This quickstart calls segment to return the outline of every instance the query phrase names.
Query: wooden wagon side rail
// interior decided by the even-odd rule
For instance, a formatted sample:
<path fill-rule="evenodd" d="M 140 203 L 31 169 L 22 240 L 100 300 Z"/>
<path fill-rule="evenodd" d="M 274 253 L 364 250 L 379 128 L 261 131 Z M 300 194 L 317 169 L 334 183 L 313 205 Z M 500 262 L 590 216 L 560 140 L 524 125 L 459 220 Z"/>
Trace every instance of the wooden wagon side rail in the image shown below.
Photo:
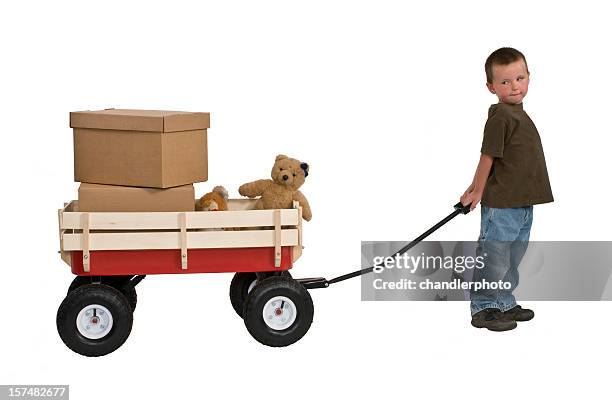
<path fill-rule="evenodd" d="M 63 260 L 69 264 L 70 251 L 83 251 L 83 269 L 89 271 L 90 251 L 105 250 L 148 250 L 179 249 L 181 253 L 181 268 L 188 269 L 188 249 L 208 248 L 274 247 L 274 258 L 275 266 L 281 266 L 281 247 L 288 246 L 293 247 L 294 261 L 301 255 L 302 245 L 302 235 L 301 208 L 295 201 L 293 209 L 265 210 L 237 210 L 218 212 L 78 212 L 78 201 L 73 201 L 59 210 L 60 252 Z M 237 199 L 232 204 L 239 207 L 247 207 L 248 202 L 240 202 L 247 199 Z"/>
<path fill-rule="evenodd" d="M 260 247 L 274 247 L 277 240 L 281 246 L 294 246 L 298 244 L 298 234 L 297 229 L 281 229 L 280 234 L 280 240 L 274 237 L 277 235 L 275 230 L 213 231 L 197 231 L 155 232 L 133 233 L 129 232 L 119 233 L 89 233 L 88 239 L 86 233 L 64 234 L 63 251 L 130 250 L 143 250 L 170 249 L 221 248 Z"/>
<path fill-rule="evenodd" d="M 85 221 L 88 216 L 89 230 L 140 230 L 181 229 L 181 215 L 184 213 L 187 229 L 236 228 L 274 226 L 274 210 L 247 210 L 243 211 L 191 212 L 120 212 L 116 213 L 108 212 L 63 212 L 63 229 L 75 229 L 80 230 L 84 229 Z M 282 226 L 297 226 L 299 222 L 298 217 L 298 210 L 292 209 L 279 210 L 280 214 L 280 222 Z"/>

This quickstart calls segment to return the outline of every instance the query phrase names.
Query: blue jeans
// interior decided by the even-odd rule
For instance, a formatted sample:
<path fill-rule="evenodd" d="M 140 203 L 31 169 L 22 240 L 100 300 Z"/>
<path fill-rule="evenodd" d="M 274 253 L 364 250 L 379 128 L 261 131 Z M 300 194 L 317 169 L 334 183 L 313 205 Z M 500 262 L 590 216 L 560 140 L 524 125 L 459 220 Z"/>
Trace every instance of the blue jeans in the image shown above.
<path fill-rule="evenodd" d="M 484 265 L 481 269 L 474 268 L 473 281 L 504 282 L 506 286 L 498 289 L 471 289 L 471 315 L 488 308 L 494 308 L 506 311 L 516 306 L 516 301 L 512 293 L 519 282 L 518 267 L 527 249 L 533 217 L 533 206 L 514 208 L 492 208 L 481 205 L 481 226 L 476 255 L 484 257 Z"/>

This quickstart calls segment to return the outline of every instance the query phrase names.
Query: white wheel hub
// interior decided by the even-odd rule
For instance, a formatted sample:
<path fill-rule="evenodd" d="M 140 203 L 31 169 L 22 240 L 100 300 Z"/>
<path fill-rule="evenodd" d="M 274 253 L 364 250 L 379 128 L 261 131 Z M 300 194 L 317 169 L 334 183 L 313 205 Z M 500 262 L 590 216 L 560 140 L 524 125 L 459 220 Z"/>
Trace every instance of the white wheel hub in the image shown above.
<path fill-rule="evenodd" d="M 111 330 L 113 323 L 113 318 L 111 312 L 104 306 L 97 304 L 92 304 L 83 308 L 78 314 L 76 320 L 77 328 L 80 334 L 89 339 L 99 339 L 105 337 Z"/>
<path fill-rule="evenodd" d="M 275 296 L 266 302 L 263 308 L 263 319 L 267 326 L 275 330 L 283 330 L 288 328 L 295 322 L 297 315 L 297 309 L 294 303 L 288 298 L 284 296 Z"/>

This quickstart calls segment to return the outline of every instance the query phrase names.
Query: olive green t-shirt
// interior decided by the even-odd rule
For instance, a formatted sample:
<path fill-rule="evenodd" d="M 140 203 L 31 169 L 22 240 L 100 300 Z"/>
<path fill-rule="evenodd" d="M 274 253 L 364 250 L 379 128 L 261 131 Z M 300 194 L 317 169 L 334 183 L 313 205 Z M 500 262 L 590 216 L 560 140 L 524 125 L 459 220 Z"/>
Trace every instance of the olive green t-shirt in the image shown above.
<path fill-rule="evenodd" d="M 544 203 L 553 202 L 553 197 L 548 176 L 545 159 L 540 137 L 534 124 L 523 108 L 522 103 L 515 105 L 501 103 L 490 106 L 488 114 L 488 119 L 485 126 L 481 152 L 494 158 L 492 167 L 484 189 L 481 204 L 488 207 L 503 208 L 521 207 Z"/>

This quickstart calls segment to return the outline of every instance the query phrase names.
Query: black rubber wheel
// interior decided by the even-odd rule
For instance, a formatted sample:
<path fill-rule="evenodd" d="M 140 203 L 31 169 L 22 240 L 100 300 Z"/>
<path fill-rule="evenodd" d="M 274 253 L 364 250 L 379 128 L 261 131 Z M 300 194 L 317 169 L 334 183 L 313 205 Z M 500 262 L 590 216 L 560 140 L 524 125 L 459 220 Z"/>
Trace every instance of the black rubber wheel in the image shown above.
<path fill-rule="evenodd" d="M 238 315 L 242 318 L 244 313 L 244 304 L 249 291 L 256 285 L 252 283 L 257 280 L 257 274 L 254 272 L 239 272 L 234 275 L 230 285 L 230 300 L 233 308 Z M 274 272 L 260 273 L 260 278 L 264 279 L 274 275 Z M 289 271 L 282 271 L 281 275 L 291 278 Z"/>
<path fill-rule="evenodd" d="M 125 284 L 134 276 L 128 275 L 124 276 L 103 276 L 97 278 L 101 283 L 115 288 L 125 295 L 133 311 L 135 310 L 137 303 L 137 295 L 135 287 L 128 289 L 125 288 Z M 68 289 L 68 294 L 78 287 L 93 283 L 95 283 L 96 277 L 81 276 L 77 276 L 70 285 Z"/>
<path fill-rule="evenodd" d="M 248 331 L 256 340 L 265 345 L 276 347 L 287 346 L 296 342 L 304 336 L 312 323 L 314 311 L 313 303 L 309 292 L 298 282 L 284 276 L 273 276 L 264 280 L 256 285 L 246 298 L 244 316 L 244 321 Z"/>
<path fill-rule="evenodd" d="M 121 346 L 127 339 L 132 329 L 133 315 L 127 298 L 115 288 L 104 284 L 88 284 L 77 288 L 68 294 L 59 307 L 56 321 L 58 332 L 63 342 L 73 351 L 85 356 L 94 357 L 109 354 Z"/>

